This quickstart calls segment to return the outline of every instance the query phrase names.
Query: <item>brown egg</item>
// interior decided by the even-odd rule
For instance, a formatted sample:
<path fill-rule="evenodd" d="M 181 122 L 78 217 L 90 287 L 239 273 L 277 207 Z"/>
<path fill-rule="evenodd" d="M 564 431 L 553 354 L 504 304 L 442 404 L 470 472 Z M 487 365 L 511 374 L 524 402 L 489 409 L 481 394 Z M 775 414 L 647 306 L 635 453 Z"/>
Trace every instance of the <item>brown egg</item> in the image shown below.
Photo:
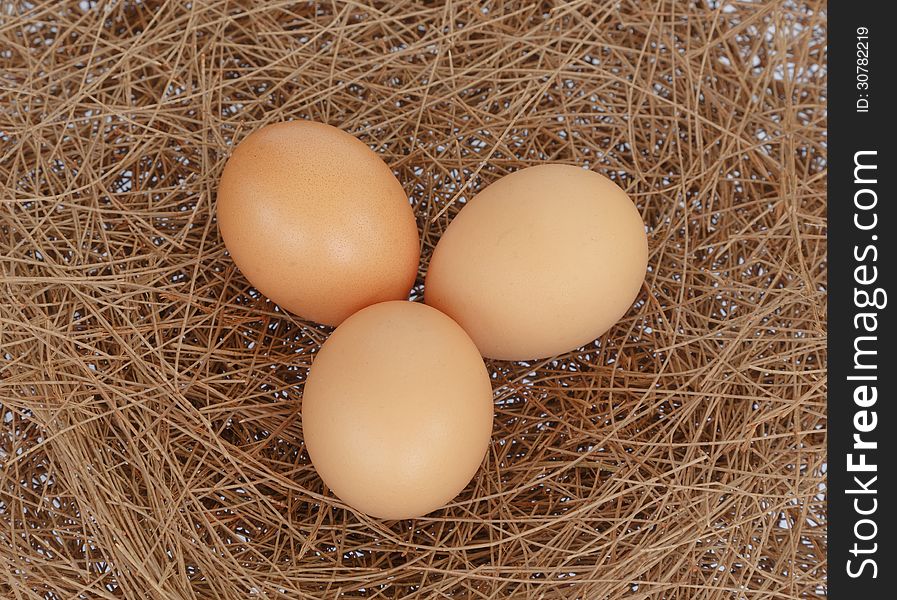
<path fill-rule="evenodd" d="M 309 371 L 302 400 L 302 422 L 305 444 L 313 464 L 326 485 L 344 502 L 362 512 L 379 518 L 394 519 L 419 517 L 445 505 L 464 489 L 476 472 L 488 448 L 492 429 L 493 408 L 490 378 L 476 346 L 456 323 L 435 309 L 419 303 L 401 301 L 376 304 L 360 311 L 343 322 L 322 346 Z"/>
<path fill-rule="evenodd" d="M 407 298 L 416 276 L 419 258 L 419 238 L 415 219 L 406 194 L 387 165 L 365 144 L 337 128 L 310 121 L 293 121 L 266 126 L 248 136 L 234 150 L 225 167 L 218 190 L 217 209 L 219 227 L 226 246 L 239 269 L 256 288 L 280 306 L 304 318 L 334 326 L 361 308 L 382 301 Z"/>
<path fill-rule="evenodd" d="M 568 165 L 542 165 L 521 170 L 502 178 L 483 190 L 460 211 L 440 238 L 431 260 L 425 284 L 425 302 L 450 316 L 466 330 L 485 356 L 509 360 L 524 360 L 552 356 L 580 347 L 601 335 L 622 317 L 635 300 L 645 276 L 648 252 L 644 221 L 627 195 L 612 181 L 596 173 Z"/>

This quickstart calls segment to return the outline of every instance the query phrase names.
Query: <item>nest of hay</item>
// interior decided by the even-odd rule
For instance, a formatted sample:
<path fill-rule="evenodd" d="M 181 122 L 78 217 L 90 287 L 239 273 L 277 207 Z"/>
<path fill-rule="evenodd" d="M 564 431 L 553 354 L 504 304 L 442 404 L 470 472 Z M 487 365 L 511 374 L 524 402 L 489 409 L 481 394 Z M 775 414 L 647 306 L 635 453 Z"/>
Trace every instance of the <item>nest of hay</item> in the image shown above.
<path fill-rule="evenodd" d="M 571 598 L 810 597 L 825 594 L 825 58 L 824 2 L 455 2 L 447 3 L 130 2 L 3 3 L 0 13 L 0 497 L 0 596 L 19 598 Z M 413 200 L 422 236 L 424 258 L 415 298 L 433 246 L 464 200 L 505 173 L 548 160 L 583 165 L 612 177 L 632 196 L 649 227 L 650 268 L 642 295 L 622 321 L 594 344 L 554 359 L 530 363 L 489 362 L 495 389 L 495 438 L 483 467 L 464 493 L 445 509 L 413 521 L 381 522 L 350 511 L 322 486 L 303 448 L 299 409 L 306 370 L 328 330 L 284 313 L 252 289 L 225 253 L 213 216 L 217 180 L 234 142 L 266 122 L 307 117 L 340 126 L 382 152 Z"/>

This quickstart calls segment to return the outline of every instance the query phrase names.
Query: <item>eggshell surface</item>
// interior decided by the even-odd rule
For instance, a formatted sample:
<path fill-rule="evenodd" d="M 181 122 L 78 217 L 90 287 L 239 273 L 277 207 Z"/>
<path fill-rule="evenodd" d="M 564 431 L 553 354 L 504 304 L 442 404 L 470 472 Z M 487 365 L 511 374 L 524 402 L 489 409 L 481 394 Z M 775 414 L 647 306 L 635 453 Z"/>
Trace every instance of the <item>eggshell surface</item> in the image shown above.
<path fill-rule="evenodd" d="M 419 517 L 442 507 L 466 487 L 483 460 L 491 438 L 493 414 L 491 382 L 481 355 L 467 334 L 451 318 L 424 304 L 404 301 L 380 303 L 361 310 L 344 321 L 323 344 L 309 371 L 302 400 L 302 424 L 305 445 L 314 466 L 326 485 L 347 504 L 376 518 L 394 519 Z"/>
<path fill-rule="evenodd" d="M 383 160 L 365 144 L 349 134 L 331 126 L 310 121 L 293 121 L 268 125 L 249 135 L 235 148 L 224 169 L 217 195 L 217 215 L 221 235 L 236 265 L 253 286 L 282 307 L 306 319 L 334 326 L 358 310 L 380 301 L 406 299 L 416 276 L 419 258 L 419 237 L 413 212 L 403 188 Z"/>
<path fill-rule="evenodd" d="M 485 357 L 509 360 L 523 360 L 554 356 L 582 346 L 603 334 L 627 312 L 638 294 L 646 273 L 648 250 L 643 219 L 626 193 L 610 180 L 597 173 L 566 165 L 544 165 L 527 168 L 503 177 L 477 194 L 455 217 L 441 237 L 432 256 L 425 283 L 425 302 L 450 316 L 466 330 Z"/>

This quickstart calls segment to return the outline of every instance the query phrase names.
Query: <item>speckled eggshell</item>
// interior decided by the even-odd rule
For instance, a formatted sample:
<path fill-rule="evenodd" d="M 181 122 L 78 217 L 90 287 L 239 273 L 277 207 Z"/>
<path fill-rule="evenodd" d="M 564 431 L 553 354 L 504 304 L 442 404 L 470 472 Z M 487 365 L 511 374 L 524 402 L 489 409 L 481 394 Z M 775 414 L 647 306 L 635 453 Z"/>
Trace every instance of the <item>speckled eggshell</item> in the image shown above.
<path fill-rule="evenodd" d="M 627 312 L 640 290 L 646 272 L 648 252 L 646 231 L 639 213 L 625 192 L 610 180 L 597 173 L 567 165 L 544 165 L 524 169 L 503 177 L 479 193 L 457 214 L 440 239 L 431 258 L 425 284 L 425 302 L 450 316 L 465 329 L 486 357 L 510 360 L 524 360 L 553 356 L 582 346 L 603 334 Z"/>
<path fill-rule="evenodd" d="M 223 240 L 237 266 L 253 286 L 282 307 L 306 319 L 334 326 L 361 308 L 382 301 L 407 298 L 417 272 L 419 257 L 419 238 L 414 215 L 404 190 L 384 161 L 364 143 L 337 128 L 311 121 L 291 121 L 266 126 L 248 136 L 235 148 L 224 169 L 218 190 L 217 205 L 218 223 Z"/>
<path fill-rule="evenodd" d="M 304 389 L 301 412 L 304 441 L 312 463 L 327 486 L 349 506 L 375 517 L 389 519 L 416 518 L 442 507 L 464 489 L 478 469 L 489 446 L 493 416 L 491 381 L 481 356 L 468 335 L 451 318 L 424 304 L 404 301 L 379 303 L 364 309 L 345 320 L 323 344 L 310 369 Z"/>

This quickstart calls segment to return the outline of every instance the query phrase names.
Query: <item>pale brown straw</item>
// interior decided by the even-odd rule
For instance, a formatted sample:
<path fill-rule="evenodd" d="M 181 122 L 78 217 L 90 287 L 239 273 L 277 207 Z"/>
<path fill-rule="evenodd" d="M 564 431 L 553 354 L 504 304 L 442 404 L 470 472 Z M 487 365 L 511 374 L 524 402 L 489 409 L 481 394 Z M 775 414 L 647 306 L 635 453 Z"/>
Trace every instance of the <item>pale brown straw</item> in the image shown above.
<path fill-rule="evenodd" d="M 825 267 L 825 2 L 642 1 L 306 3 L 190 0 L 95 2 L 0 2 L 0 598 L 240 599 L 255 598 L 808 598 L 825 594 Z M 234 142 L 267 122 L 312 118 L 345 128 L 382 153 L 412 198 L 422 234 L 424 265 L 447 223 L 477 190 L 516 169 L 549 161 L 585 165 L 616 180 L 631 195 L 649 227 L 650 270 L 636 306 L 601 341 L 555 359 L 528 364 L 493 362 L 496 410 L 494 442 L 479 475 L 450 507 L 414 521 L 381 522 L 350 511 L 324 488 L 304 453 L 299 409 L 306 368 L 328 331 L 281 311 L 254 292 L 226 254 L 213 217 L 217 180 Z"/>

